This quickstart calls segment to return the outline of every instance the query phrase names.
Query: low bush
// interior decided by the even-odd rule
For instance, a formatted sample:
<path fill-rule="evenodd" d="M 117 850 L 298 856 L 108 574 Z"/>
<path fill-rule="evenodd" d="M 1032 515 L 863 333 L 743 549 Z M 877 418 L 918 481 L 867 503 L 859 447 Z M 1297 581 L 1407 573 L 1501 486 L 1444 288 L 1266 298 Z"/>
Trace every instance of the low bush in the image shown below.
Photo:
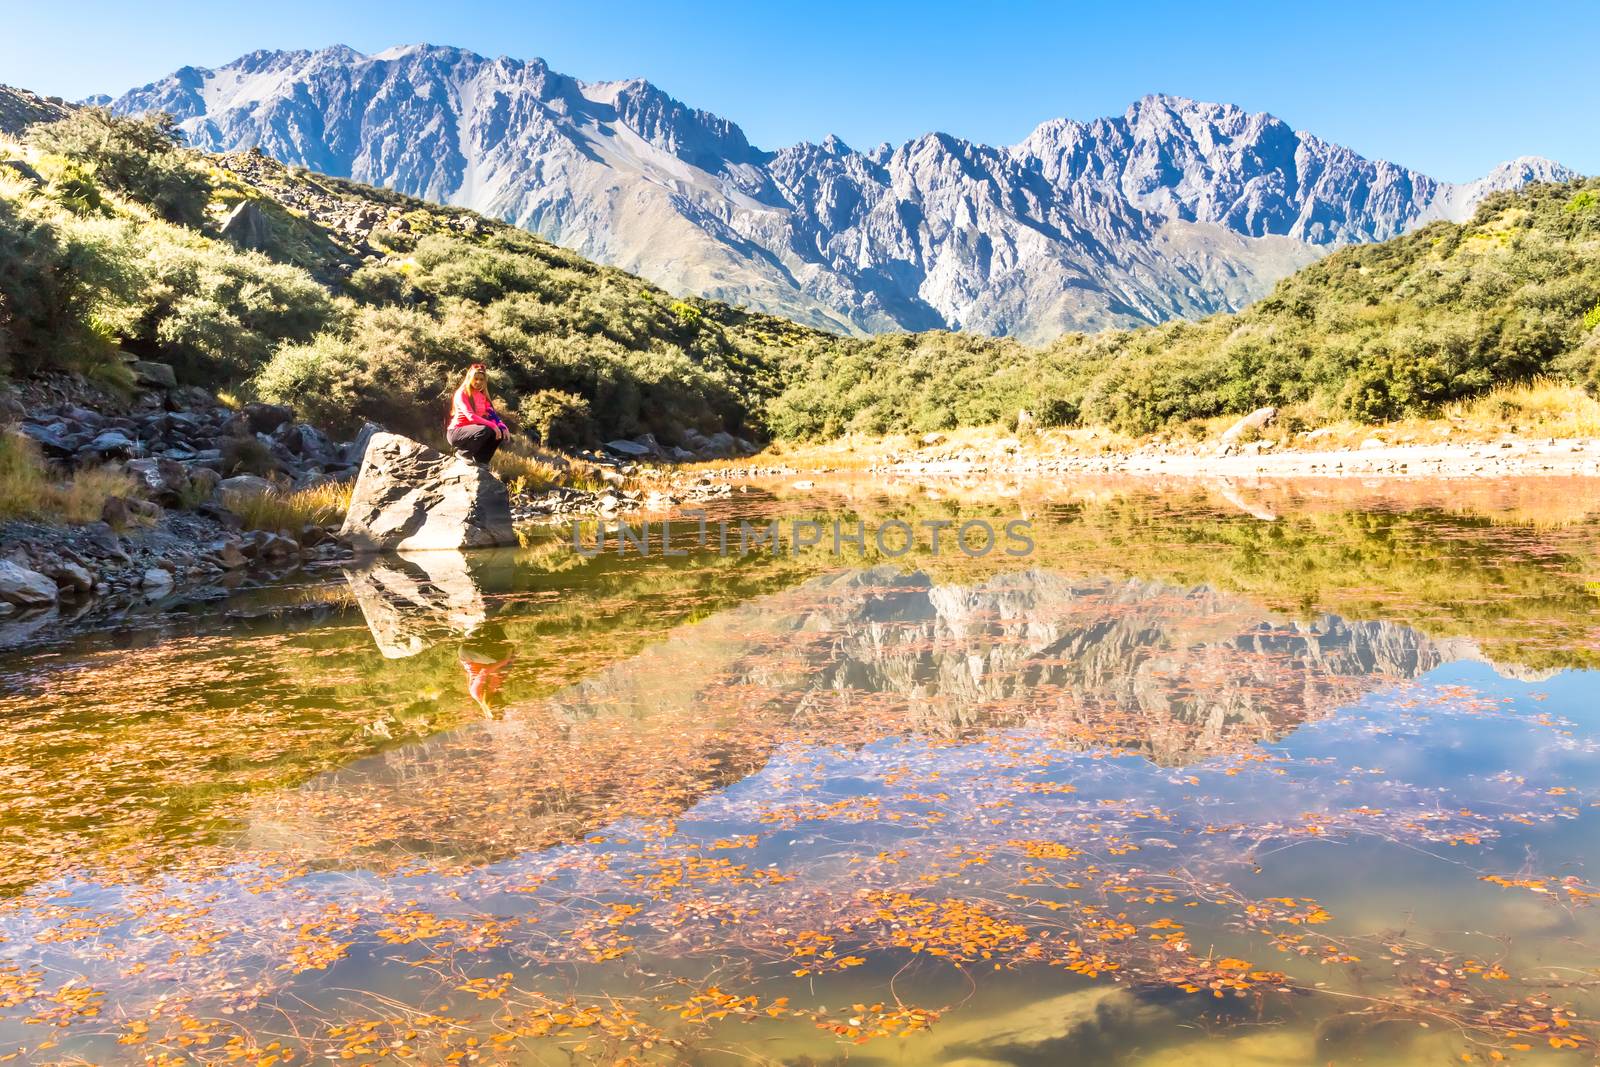
<path fill-rule="evenodd" d="M 553 389 L 542 389 L 524 398 L 517 412 L 524 429 L 548 447 L 572 447 L 588 443 L 593 436 L 593 425 L 587 400 L 577 394 Z"/>
<path fill-rule="evenodd" d="M 98 186 L 125 195 L 148 206 L 168 221 L 193 226 L 201 224 L 211 194 L 211 183 L 197 160 L 180 146 L 174 121 L 164 113 L 135 119 L 117 117 L 102 108 L 80 108 L 61 121 L 35 128 L 30 139 L 43 150 L 72 160 L 84 166 Z"/>

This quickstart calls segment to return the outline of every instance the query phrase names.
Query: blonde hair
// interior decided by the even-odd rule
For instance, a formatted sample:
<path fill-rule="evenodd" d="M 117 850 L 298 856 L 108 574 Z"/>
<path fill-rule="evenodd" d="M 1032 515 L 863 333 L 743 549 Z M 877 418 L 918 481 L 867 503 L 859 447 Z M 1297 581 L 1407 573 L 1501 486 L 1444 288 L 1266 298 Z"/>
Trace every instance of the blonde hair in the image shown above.
<path fill-rule="evenodd" d="M 457 388 L 456 393 L 461 394 L 470 392 L 471 381 L 475 373 L 483 371 L 485 382 L 483 392 L 492 408 L 493 406 L 493 399 L 489 392 L 487 383 L 488 375 L 487 368 L 481 365 L 473 365 L 467 369 Z"/>

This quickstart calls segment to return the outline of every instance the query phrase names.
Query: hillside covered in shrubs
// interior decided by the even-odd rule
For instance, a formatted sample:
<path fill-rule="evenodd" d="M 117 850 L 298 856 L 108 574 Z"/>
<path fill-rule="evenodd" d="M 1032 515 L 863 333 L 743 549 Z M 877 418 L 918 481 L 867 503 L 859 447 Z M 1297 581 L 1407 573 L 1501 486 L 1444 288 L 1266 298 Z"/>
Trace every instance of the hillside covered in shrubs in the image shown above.
<path fill-rule="evenodd" d="M 333 431 L 352 430 L 368 419 L 411 433 L 438 432 L 452 386 L 471 361 L 489 362 L 500 407 L 558 443 L 651 431 L 669 442 L 685 431 L 760 433 L 759 412 L 780 387 L 777 354 L 807 330 L 710 302 L 678 300 L 626 273 L 598 266 L 511 226 L 359 185 L 290 170 L 261 155 L 207 156 L 180 148 L 165 123 L 82 110 L 63 122 L 32 128 L 23 143 L 0 145 L 0 364 L 12 376 L 64 368 L 115 386 L 126 354 L 173 364 L 181 380 L 248 397 L 287 403 Z"/>
<path fill-rule="evenodd" d="M 1600 382 L 1600 179 L 1534 187 L 1489 198 L 1466 226 L 1440 222 L 1384 243 L 1345 248 L 1281 281 L 1270 296 L 1242 312 L 1136 330 L 1067 335 L 1041 350 L 1008 341 L 942 333 L 887 336 L 855 344 L 811 343 L 786 364 L 785 391 L 771 405 L 769 425 L 782 436 L 832 436 L 844 432 L 924 431 L 1005 421 L 1024 408 L 1045 425 L 1101 425 L 1141 434 L 1193 419 L 1248 412 L 1261 406 L 1298 407 L 1307 423 L 1338 419 L 1372 422 L 1436 414 L 1444 404 L 1545 375 L 1584 384 L 1593 393 Z"/>
<path fill-rule="evenodd" d="M 668 445 L 692 431 L 800 438 L 938 429 L 1008 421 L 1025 408 L 1043 425 L 1097 424 L 1137 433 L 1270 405 L 1298 407 L 1309 420 L 1343 418 L 1372 421 L 1423 414 L 1499 385 L 1548 375 L 1600 388 L 1600 179 L 1493 196 L 1467 225 L 1437 223 L 1384 244 L 1347 248 L 1299 272 L 1246 312 L 1131 331 L 1068 335 L 1040 350 L 1006 339 L 936 332 L 849 340 L 707 300 L 681 299 L 502 223 L 358 184 L 293 170 L 254 152 L 212 157 L 182 148 L 161 119 L 127 120 L 88 108 L 0 145 L 0 370 L 14 377 L 67 369 L 112 386 L 126 383 L 128 355 L 174 364 L 181 379 L 241 397 L 286 402 L 335 432 L 370 419 L 412 434 L 436 435 L 450 389 L 468 362 L 489 362 L 502 406 L 548 444 L 569 445 L 650 431 Z"/>

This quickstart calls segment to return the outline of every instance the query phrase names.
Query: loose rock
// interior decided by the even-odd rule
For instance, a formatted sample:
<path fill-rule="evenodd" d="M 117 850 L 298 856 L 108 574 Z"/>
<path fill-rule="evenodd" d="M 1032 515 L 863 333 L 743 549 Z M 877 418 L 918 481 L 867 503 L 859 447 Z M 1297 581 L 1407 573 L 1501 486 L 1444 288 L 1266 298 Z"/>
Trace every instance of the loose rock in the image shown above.
<path fill-rule="evenodd" d="M 0 560 L 0 601 L 21 608 L 43 607 L 53 604 L 58 600 L 58 588 L 56 582 L 46 575 L 7 560 Z"/>

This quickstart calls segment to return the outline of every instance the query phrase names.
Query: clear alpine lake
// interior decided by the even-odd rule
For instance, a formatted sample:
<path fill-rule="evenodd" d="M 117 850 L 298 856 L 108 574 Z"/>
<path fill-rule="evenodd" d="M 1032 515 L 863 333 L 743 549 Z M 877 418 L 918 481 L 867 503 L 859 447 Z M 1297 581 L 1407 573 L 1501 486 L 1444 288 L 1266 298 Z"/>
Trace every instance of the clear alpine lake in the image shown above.
<path fill-rule="evenodd" d="M 1532 1050 L 1590 1060 L 1597 1046 L 1600 862 L 1600 500 L 1581 478 L 1371 484 L 1334 480 L 1236 486 L 1103 480 L 976 490 L 844 479 L 799 492 L 763 486 L 716 507 L 717 518 L 1028 521 L 1035 547 L 1028 556 L 805 551 L 722 556 L 685 538 L 683 556 L 578 555 L 563 529 L 545 528 L 512 553 L 424 553 L 289 577 L 211 604 L 159 600 L 94 626 L 40 631 L 0 655 L 0 1063 L 391 1062 L 1151 1065 L 1489 1062 Z"/>

